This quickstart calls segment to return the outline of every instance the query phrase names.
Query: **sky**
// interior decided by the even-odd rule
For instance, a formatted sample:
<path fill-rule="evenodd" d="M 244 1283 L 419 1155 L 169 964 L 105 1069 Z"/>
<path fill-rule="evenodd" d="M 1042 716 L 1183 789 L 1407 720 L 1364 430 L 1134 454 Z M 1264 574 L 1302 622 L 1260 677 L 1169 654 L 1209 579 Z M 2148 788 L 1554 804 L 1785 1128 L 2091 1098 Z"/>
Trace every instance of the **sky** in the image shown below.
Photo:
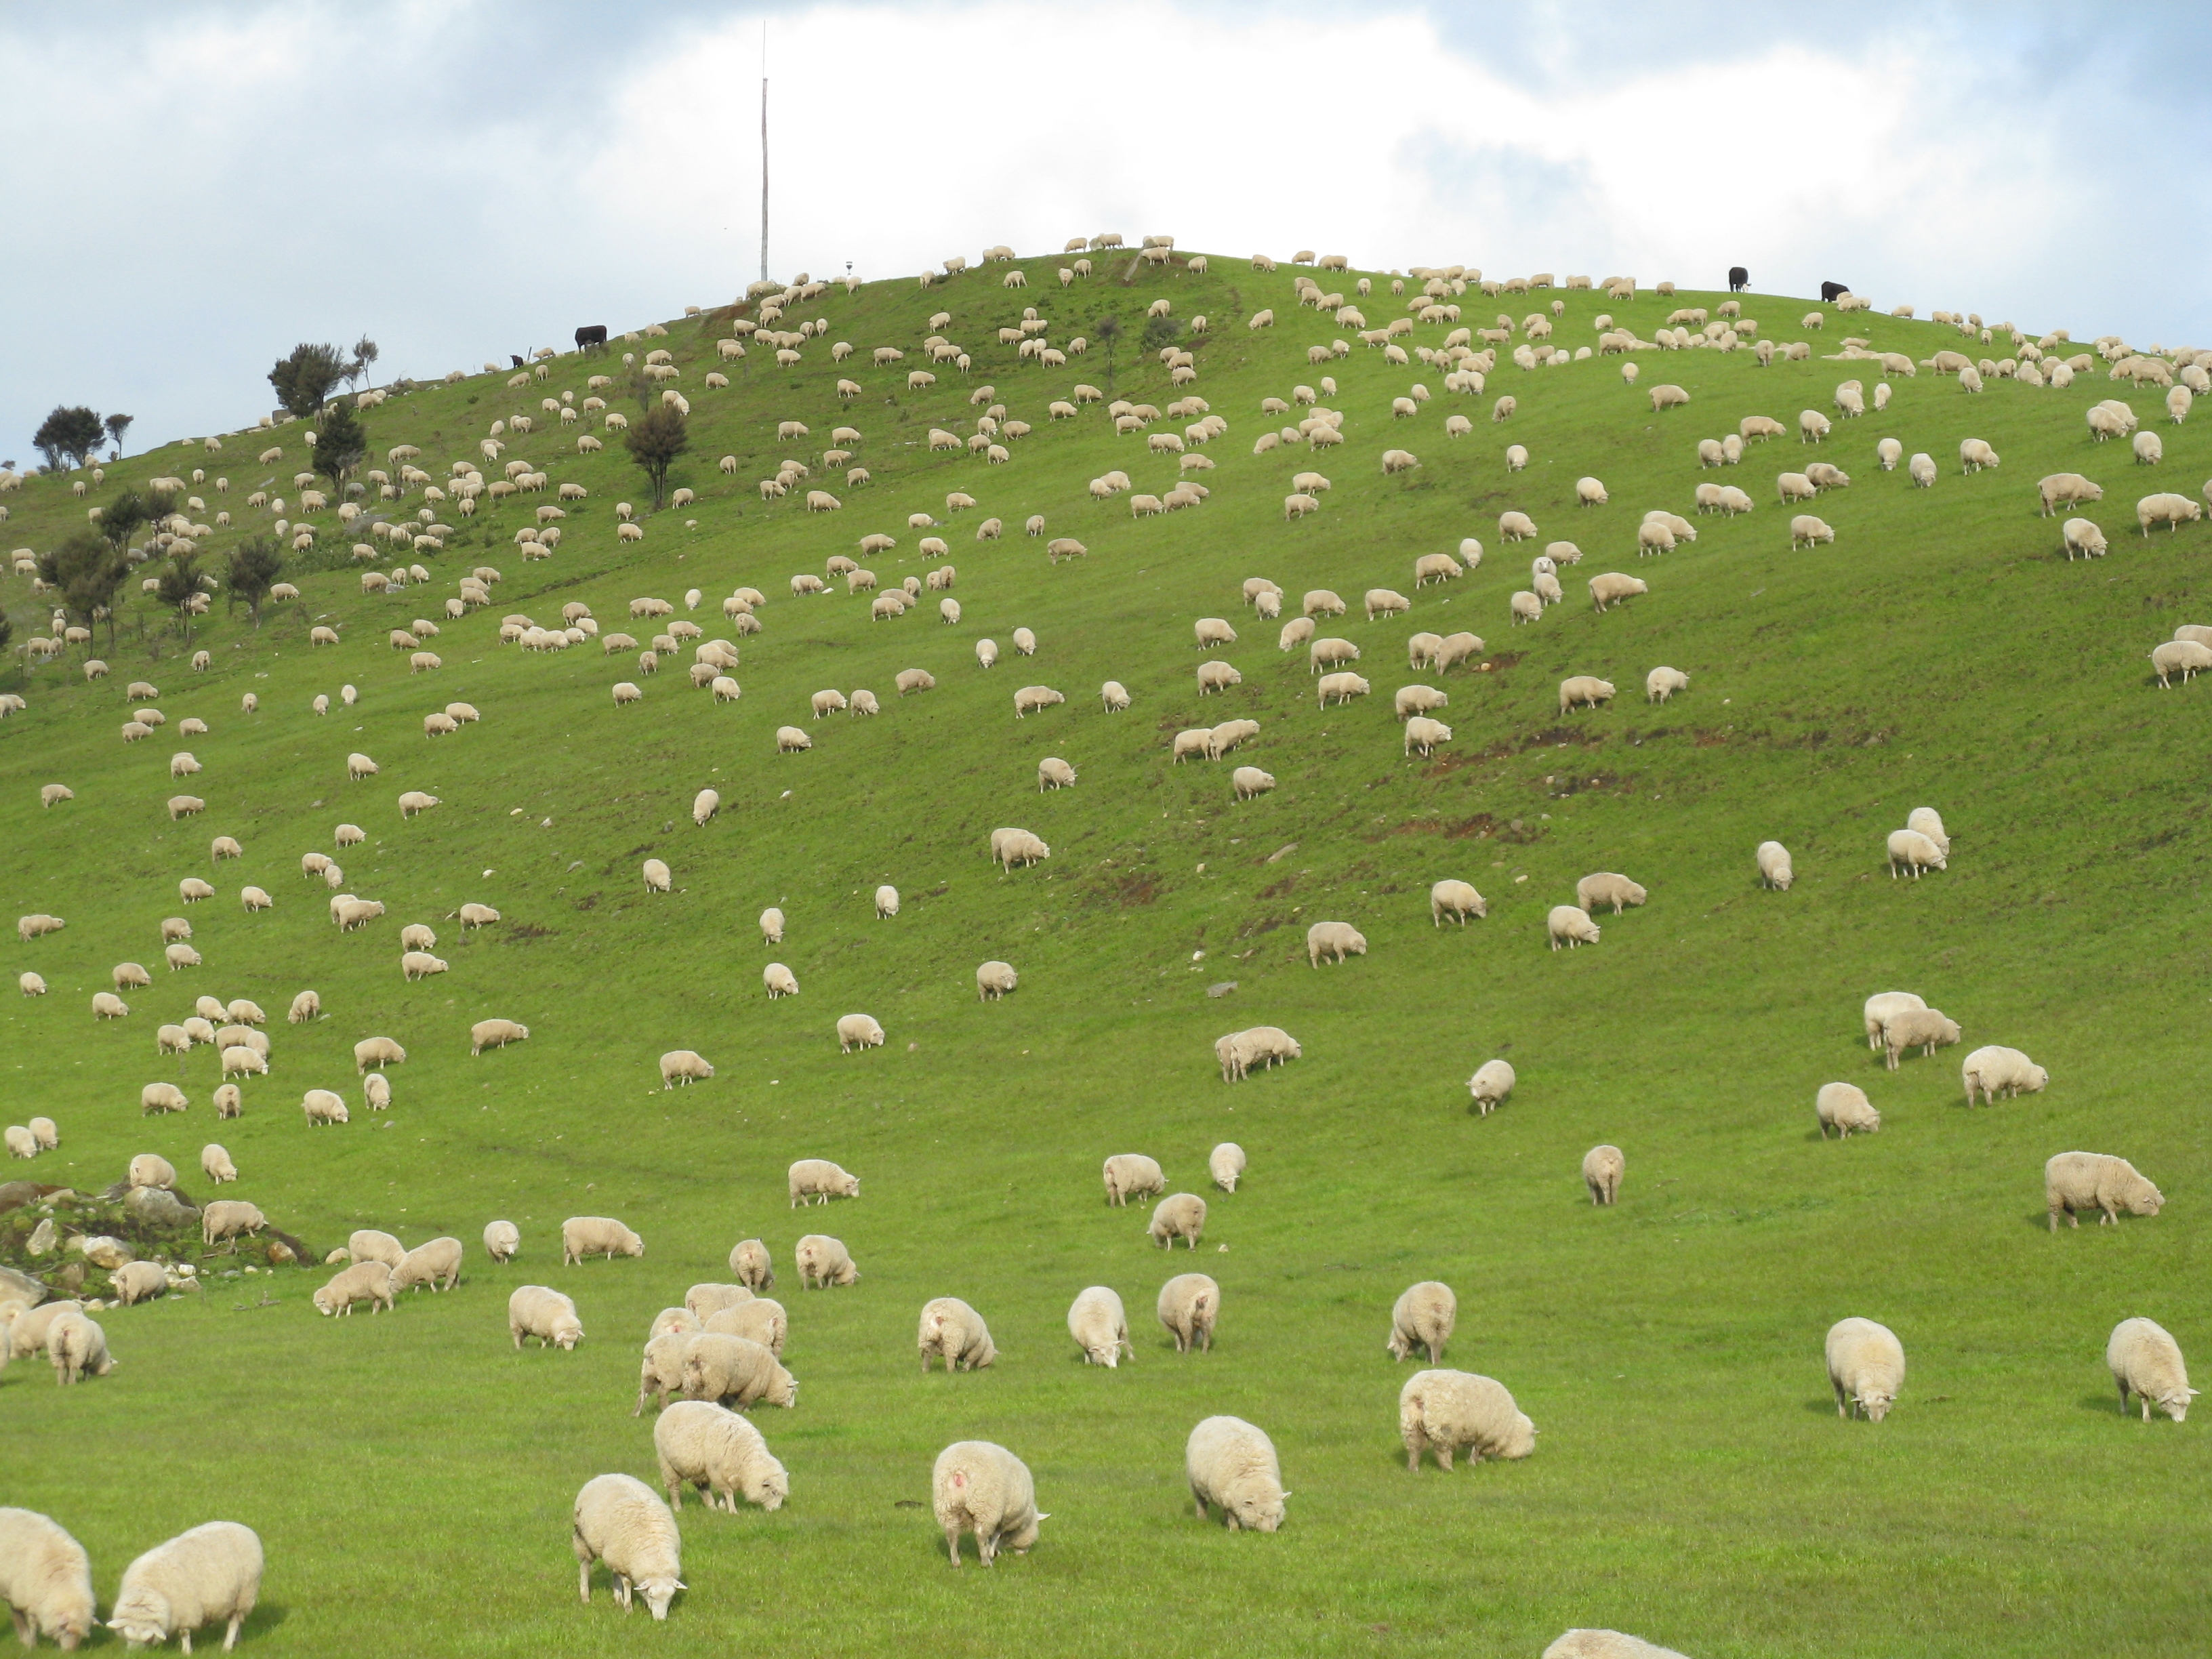
<path fill-rule="evenodd" d="M 759 95 L 767 15 L 772 275 L 901 276 L 1002 241 L 1027 256 L 1108 229 L 1227 255 L 1342 251 L 1360 268 L 1464 263 L 1493 275 L 1576 271 L 1716 288 L 1741 264 L 1759 291 L 1810 295 L 1832 279 L 1871 299 L 2163 345 L 2212 343 L 2212 103 L 2200 94 L 2212 7 L 1863 1 L 1842 9 L 1765 3 L 1559 4 L 1065 3 L 587 4 L 562 0 L 70 5 L 9 0 L 0 25 L 0 459 L 35 462 L 30 434 L 57 403 L 135 415 L 130 448 L 248 426 L 274 404 L 267 369 L 301 340 L 380 343 L 378 376 L 428 378 L 571 340 L 579 324 L 625 329 L 729 301 L 761 272 Z"/>

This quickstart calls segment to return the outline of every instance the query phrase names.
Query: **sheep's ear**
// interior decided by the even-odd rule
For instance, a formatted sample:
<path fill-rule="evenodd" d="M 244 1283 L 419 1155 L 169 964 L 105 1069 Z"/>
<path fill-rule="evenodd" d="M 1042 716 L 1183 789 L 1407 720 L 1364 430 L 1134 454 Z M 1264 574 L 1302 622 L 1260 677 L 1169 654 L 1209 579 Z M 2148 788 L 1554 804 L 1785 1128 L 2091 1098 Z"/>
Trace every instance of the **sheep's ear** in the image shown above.
<path fill-rule="evenodd" d="M 1039 1514 L 1035 1519 L 1039 1523 L 1052 1518 L 1050 1512 Z"/>
<path fill-rule="evenodd" d="M 678 1579 L 674 1583 L 673 1589 L 679 1590 L 688 1590 L 688 1585 Z"/>
<path fill-rule="evenodd" d="M 1287 1501 L 1296 1494 L 1286 1492 L 1282 1494 L 1283 1501 Z"/>

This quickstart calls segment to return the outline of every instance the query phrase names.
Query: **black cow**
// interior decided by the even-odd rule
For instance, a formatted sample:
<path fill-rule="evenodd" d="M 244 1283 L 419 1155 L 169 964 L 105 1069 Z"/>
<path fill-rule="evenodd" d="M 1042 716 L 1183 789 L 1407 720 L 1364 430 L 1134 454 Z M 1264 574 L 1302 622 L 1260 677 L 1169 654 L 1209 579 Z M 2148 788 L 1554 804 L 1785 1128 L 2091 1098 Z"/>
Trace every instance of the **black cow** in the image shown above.
<path fill-rule="evenodd" d="M 592 346 L 605 347 L 609 336 L 607 325 L 579 326 L 574 332 L 575 343 L 580 352 Z"/>
<path fill-rule="evenodd" d="M 517 370 L 524 369 L 525 366 L 524 359 L 520 356 L 511 355 L 511 361 L 513 368 Z"/>
<path fill-rule="evenodd" d="M 1739 265 L 1730 267 L 1729 273 L 1729 285 L 1731 292 L 1742 292 L 1747 288 L 1748 279 L 1747 268 Z"/>
<path fill-rule="evenodd" d="M 1830 281 L 1821 283 L 1820 296 L 1823 303 L 1832 303 L 1839 295 L 1850 292 L 1849 284 Z"/>

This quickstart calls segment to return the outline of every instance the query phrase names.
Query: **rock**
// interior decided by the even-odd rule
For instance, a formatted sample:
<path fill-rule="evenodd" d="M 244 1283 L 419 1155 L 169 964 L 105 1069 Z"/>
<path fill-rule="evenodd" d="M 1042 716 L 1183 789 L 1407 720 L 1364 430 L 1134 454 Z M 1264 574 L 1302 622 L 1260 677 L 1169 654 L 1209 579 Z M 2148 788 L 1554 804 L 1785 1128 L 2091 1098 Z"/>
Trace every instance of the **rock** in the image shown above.
<path fill-rule="evenodd" d="M 298 1255 L 290 1247 L 280 1240 L 273 1240 L 266 1246 L 266 1259 L 271 1266 L 293 1264 L 298 1261 Z"/>
<path fill-rule="evenodd" d="M 198 1221 L 200 1211 L 182 1201 L 173 1191 L 163 1188 L 147 1187 L 132 1189 L 125 1199 L 124 1206 L 132 1216 L 150 1225 L 164 1227 L 182 1227 Z"/>
<path fill-rule="evenodd" d="M 94 1267 L 110 1271 L 118 1268 L 136 1259 L 134 1252 L 122 1242 L 111 1237 L 101 1236 L 84 1238 L 82 1242 L 82 1249 L 85 1261 Z"/>
<path fill-rule="evenodd" d="M 27 1181 L 17 1180 L 0 1183 L 0 1212 L 9 1211 L 33 1202 L 41 1195 L 38 1184 Z"/>
<path fill-rule="evenodd" d="M 1207 997 L 1213 999 L 1218 999 L 1238 990 L 1238 981 L 1223 981 L 1209 986 L 1206 990 Z"/>
<path fill-rule="evenodd" d="M 47 1218 L 41 1220 L 32 1234 L 27 1246 L 29 1254 L 34 1257 L 41 1257 L 52 1252 L 56 1247 L 57 1231 L 52 1218 Z"/>
<path fill-rule="evenodd" d="M 0 1267 L 0 1296 L 22 1300 L 29 1305 L 35 1305 L 46 1296 L 45 1287 L 35 1279 L 14 1269 Z"/>
<path fill-rule="evenodd" d="M 63 1267 L 57 1275 L 61 1288 L 65 1294 L 73 1295 L 82 1287 L 86 1277 L 86 1271 L 83 1263 L 72 1261 Z"/>

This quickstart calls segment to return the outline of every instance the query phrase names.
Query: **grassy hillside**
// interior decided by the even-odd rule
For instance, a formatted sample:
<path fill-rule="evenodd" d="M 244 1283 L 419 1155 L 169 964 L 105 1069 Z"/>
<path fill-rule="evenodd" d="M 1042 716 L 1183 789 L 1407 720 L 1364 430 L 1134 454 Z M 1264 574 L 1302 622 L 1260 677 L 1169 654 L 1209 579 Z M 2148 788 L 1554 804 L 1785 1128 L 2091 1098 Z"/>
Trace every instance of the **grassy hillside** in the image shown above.
<path fill-rule="evenodd" d="M 665 346 L 690 404 L 694 505 L 649 514 L 641 544 L 617 539 L 614 503 L 649 501 L 617 434 L 509 439 L 587 495 L 553 559 L 525 564 L 511 544 L 540 500 L 459 526 L 426 585 L 375 597 L 319 514 L 299 603 L 184 638 L 135 592 L 89 684 L 65 661 L 0 668 L 5 915 L 50 912 L 65 931 L 11 942 L 9 974 L 34 969 L 51 994 L 0 1001 L 9 1122 L 45 1111 L 62 1144 L 10 1173 L 96 1190 L 155 1150 L 201 1200 L 198 1151 L 228 1146 L 252 1200 L 320 1253 L 363 1224 L 466 1242 L 465 1277 L 386 1317 L 317 1318 L 321 1268 L 100 1314 L 121 1364 L 67 1392 L 39 1364 L 0 1370 L 0 1495 L 54 1515 L 91 1550 L 104 1607 L 132 1554 L 220 1516 L 256 1527 L 269 1547 L 247 1651 L 503 1654 L 604 1651 L 618 1614 L 576 1602 L 567 1516 L 589 1476 L 654 1473 L 649 1417 L 632 1419 L 637 1348 L 656 1312 L 757 1235 L 773 1250 L 798 1410 L 757 1413 L 793 1496 L 780 1512 L 682 1516 L 689 1589 L 664 1630 L 624 1627 L 658 1651 L 1530 1654 L 1575 1624 L 1612 1626 L 1701 1656 L 2186 1650 L 2204 1626 L 2202 1427 L 2120 1417 L 2102 1359 L 2115 1322 L 2146 1315 L 2195 1352 L 2212 1331 L 2202 1046 L 2205 687 L 2160 692 L 2148 651 L 2206 620 L 2207 526 L 2138 537 L 2132 504 L 2153 488 L 2197 494 L 2212 454 L 2203 420 L 2166 423 L 2101 367 L 2069 390 L 1996 381 L 1978 398 L 1929 372 L 1820 451 L 1833 546 L 1793 553 L 1773 476 L 1814 453 L 1753 443 L 1739 467 L 1700 473 L 1694 441 L 1832 399 L 1876 366 L 1830 361 L 1846 332 L 1922 356 L 2008 354 L 1924 321 L 1794 322 L 1808 302 L 1743 296 L 1763 338 L 1814 342 L 1812 361 L 1759 368 L 1748 351 L 1649 351 L 1525 373 L 1502 360 L 1480 398 L 1374 349 L 1310 367 L 1305 353 L 1349 331 L 1296 307 L 1290 272 L 1135 273 L 1124 262 L 1062 292 L 1052 258 L 799 307 L 859 352 L 778 370 L 759 345 L 707 390 L 728 313 L 506 377 L 395 395 L 362 417 L 440 479 L 510 416 Z M 1085 483 L 1112 467 L 1161 494 L 1175 459 L 1117 436 L 1102 405 L 1049 422 L 1105 350 L 1039 368 L 995 342 L 1025 305 L 1049 340 L 1119 323 L 1113 395 L 1165 406 L 1146 307 L 1197 314 L 1194 391 L 1227 421 L 1204 505 L 1134 520 Z M 1498 1377 L 1539 1425 L 1534 1458 L 1409 1476 L 1395 1400 L 1409 1368 L 1383 1352 L 1393 1299 L 1429 1277 L 1460 1297 L 1448 1364 Z M 766 594 L 733 705 L 688 688 L 684 650 L 618 709 L 598 643 L 526 655 L 496 630 L 568 603 L 647 640 L 627 601 Z M 250 490 L 293 496 L 300 428 L 139 456 L 85 498 L 51 477 L 9 496 L 1 534 L 40 550 L 121 483 L 203 466 L 237 521 L 211 545 L 267 527 Z M 998 1440 L 1022 1456 L 1052 1517 L 1030 1556 L 953 1572 L 927 1511 L 936 1452 L 955 1439 Z M 1274 1536 L 1226 1533 L 1192 1516 L 1183 1442 L 1200 1418 L 1231 1413 L 1273 1436 L 1293 1492 Z M 154 1032 L 205 991 L 267 1009 L 272 1073 L 246 1083 L 246 1114 L 218 1127 L 209 1050 L 157 1060 Z M 1318 708 L 1304 653 L 1240 604 L 1241 582 L 1341 593 L 1372 696 Z M 2130 1158 L 2167 1199 L 2156 1218 L 2046 1232 L 2041 1171 L 2074 1147 Z M 915 545 L 950 541 L 963 617 L 872 622 L 866 596 L 793 596 L 864 533 L 885 587 L 938 564 Z M 1835 1415 L 1823 1334 L 1850 1314 L 1900 1336 L 1911 1370 L 1879 1426 Z M 1171 1261 L 1097 1172 L 1109 1154 L 1158 1157 L 1170 1189 L 1207 1194 L 1204 1242 Z M 1959 1019 L 1966 1039 L 1893 1075 L 1866 1049 L 1860 1007 L 1908 988 Z M 1254 454 L 1261 400 L 1333 374 L 1346 443 Z M 2077 469 L 2104 483 L 2111 557 L 2069 565 L 2034 481 Z M 921 1304 L 963 1296 L 988 1319 L 997 1364 L 917 1375 Z M 1553 952 L 1544 919 L 1596 869 L 1650 890 L 1594 948 Z M 588 1338 L 575 1353 L 514 1352 L 503 1327 L 509 1289 L 551 1283 L 576 1298 Z M 1558 338 L 1609 311 L 1648 338 L 1670 307 L 1727 296 L 1462 300 L 1464 323 L 1563 301 Z M 496 566 L 495 600 L 432 641 L 438 672 L 411 678 L 389 629 L 432 616 L 471 567 Z M 1136 1358 L 1086 1369 L 1066 1334 L 1066 1304 L 1087 1285 L 1117 1289 Z M 1173 1273 L 1224 1287 L 1212 1354 L 1178 1357 L 1152 1316 Z M 933 426 L 966 436 L 979 384 L 1034 428 L 1002 466 L 926 447 Z M 2046 1092 L 1967 1109 L 1958 1062 L 2006 1043 L 2050 1070 Z M 1759 504 L 1639 561 L 1647 508 L 1688 514 L 1700 479 L 1741 485 Z M 618 1216 L 646 1237 L 644 1259 L 560 1267 L 557 1231 L 576 1213 Z M 1954 837 L 1947 871 L 1886 873 L 1883 848 L 1916 805 L 1933 805 Z M 2091 441 L 2083 411 L 2127 394 L 2166 445 L 2160 468 Z M 1578 544 L 1565 600 L 1532 627 L 1507 612 L 1545 540 Z M 1820 1084 L 1862 1084 L 1884 1115 L 1873 1138 L 1822 1143 L 1812 1119 Z M 1452 741 L 1406 755 L 1389 697 L 1401 684 L 1449 691 Z M 1230 1086 L 1216 1036 L 1278 1024 L 1304 1057 Z M 864 1177 L 859 1200 L 787 1208 L 784 1170 L 831 1157 Z M 1177 730 L 1243 714 L 1262 731 L 1234 760 L 1170 763 Z M 841 1237 L 859 1285 L 800 1293 L 791 1248 L 803 1232 Z M 371 1114 L 349 1064 L 359 1038 L 397 1038 L 392 1110 Z M 1221 616 L 1242 685 L 1201 698 L 1192 623 Z M 1480 666 L 1408 672 L 1416 631 L 1480 634 Z M 832 515 L 754 482 L 787 454 L 844 501 Z M 340 935 L 309 851 L 386 914 Z M 975 359 L 911 394 L 937 310 Z M 1344 920 L 1370 948 L 1341 967 L 1309 967 L 1304 929 Z M 1616 1208 L 1597 1210 L 1577 1174 L 1601 1141 L 1626 1152 Z M 1465 929 L 1431 925 L 1427 891 L 1454 877 L 1489 902 Z M 1051 859 L 1003 874 L 985 855 L 991 830 L 1030 828 Z M 450 972 L 403 981 L 399 929 L 435 928 Z M 1412 562 L 1474 535 L 1479 569 L 1413 590 Z M 117 962 L 155 969 L 126 1020 L 94 1023 Z M 1469 1073 L 1494 1055 L 1520 1085 L 1498 1113 L 1468 1111 Z M 812 720 L 808 697 L 830 686 L 882 699 L 877 718 Z M 1587 672 L 1620 687 L 1609 707 L 1562 718 L 1557 686 Z M 131 680 L 153 682 L 169 725 L 126 745 Z M 659 1086 L 657 1057 L 694 1048 L 719 1069 L 695 1088 Z M 161 964 L 163 917 L 188 915 L 205 964 Z M 1937 459 L 1931 490 L 1875 461 L 1879 438 Z M 1208 1149 L 1241 1143 L 1249 1173 L 1234 1195 L 1206 1184 Z M 1778 838 L 1795 857 L 1788 893 L 1757 884 L 1753 849 Z M 45 617 L 21 577 L 0 579 L 19 647 Z M 1018 527 L 1034 512 L 1088 556 L 1053 565 Z M 169 1077 L 192 1099 L 181 1115 L 142 1119 L 140 1087 Z M 524 1022 L 528 1042 L 472 1058 L 471 1022 Z M 1589 576 L 1625 571 L 1650 592 L 1594 612 Z M 841 1054 L 838 1016 L 882 1021 L 883 1049 Z M 1334 480 L 1319 513 L 1285 523 L 1299 471 Z M 345 1128 L 308 1131 L 312 1087 L 344 1093 Z M 873 477 L 824 476 L 836 425 Z M 427 739 L 421 718 L 453 699 L 483 716 Z M 495 1267 L 478 1236 L 507 1217 L 523 1253 Z M 974 971 L 1012 963 L 1020 988 L 982 1004 Z M 1012 693 L 1048 684 L 1066 704 L 1017 721 Z M 1368 623 L 1369 587 L 1412 596 L 1411 614 Z M 1639 695 L 1670 664 L 1691 689 L 1665 707 Z M 1272 794 L 1232 800 L 1236 764 L 1264 767 Z M 1996 447 L 1998 471 L 1962 477 L 1967 437 Z M 1500 544 L 1498 517 L 1525 511 L 1537 543 Z M 1075 787 L 1040 794 L 1036 766 L 1072 763 Z M 306 1029 L 281 1012 L 304 987 L 326 1017 Z M 1437 394 L 1409 421 L 1390 404 L 1419 380 Z M 775 752 L 777 726 L 812 733 L 811 753 Z M 210 867 L 209 842 L 235 836 L 245 859 Z M 663 859 L 675 890 L 648 893 L 641 862 Z M 192 750 L 205 771 L 173 785 L 165 763 Z M 1692 394 L 1656 416 L 1647 397 L 1672 381 Z M 1385 477 L 1381 452 L 1413 450 L 1418 470 Z"/>

